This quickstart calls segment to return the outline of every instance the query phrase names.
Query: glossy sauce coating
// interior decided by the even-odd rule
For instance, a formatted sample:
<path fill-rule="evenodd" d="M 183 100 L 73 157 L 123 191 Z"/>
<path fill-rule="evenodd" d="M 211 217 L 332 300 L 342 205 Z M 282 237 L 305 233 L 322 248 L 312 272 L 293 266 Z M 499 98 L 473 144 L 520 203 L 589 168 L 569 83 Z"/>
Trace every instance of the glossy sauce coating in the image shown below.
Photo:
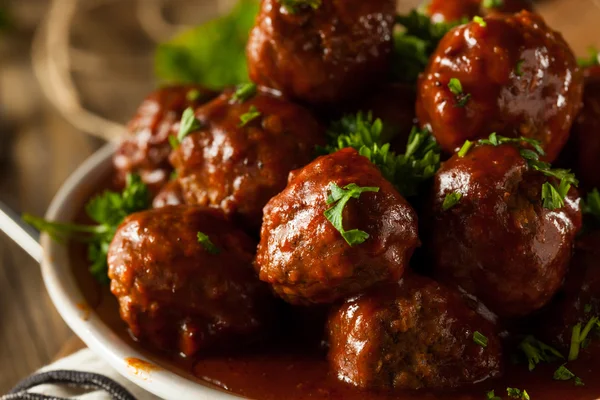
<path fill-rule="evenodd" d="M 249 237 L 229 224 L 219 210 L 197 207 L 171 206 L 134 214 L 128 217 L 119 228 L 110 246 L 108 260 L 112 294 L 119 300 L 121 317 L 135 337 L 160 349 L 189 356 L 199 353 L 212 352 L 216 349 L 229 350 L 257 340 L 265 331 L 270 313 L 272 299 L 265 284 L 258 280 L 252 267 L 254 243 Z M 199 241 L 197 236 L 199 232 L 206 234 L 217 250 L 212 251 Z"/>
<path fill-rule="evenodd" d="M 596 187 L 600 189 L 600 175 L 598 166 L 600 161 L 600 66 L 595 66 L 584 70 L 585 82 L 583 100 L 583 107 L 573 126 L 571 133 L 571 137 L 567 151 L 573 152 L 574 159 L 572 161 L 573 168 L 584 189 L 589 190 Z"/>
<path fill-rule="evenodd" d="M 324 144 L 324 133 L 318 121 L 303 107 L 265 93 L 260 93 L 241 103 L 232 100 L 232 91 L 227 91 L 214 100 L 195 111 L 196 117 L 203 126 L 200 130 L 188 135 L 171 155 L 171 161 L 176 168 L 186 204 L 208 206 L 222 209 L 228 217 L 238 220 L 251 230 L 258 231 L 262 218 L 262 209 L 268 200 L 285 188 L 289 171 L 306 165 L 314 158 L 315 146 Z M 261 115 L 242 126 L 240 117 L 250 111 L 254 106 Z"/>
<path fill-rule="evenodd" d="M 551 303 L 540 316 L 541 336 L 558 349 L 566 353 L 570 346 L 573 327 L 580 322 L 584 328 L 592 317 L 600 317 L 600 230 L 596 230 L 582 236 L 578 239 L 575 252 L 570 264 L 569 271 L 564 286 Z M 582 348 L 581 353 L 593 355 L 600 355 L 600 347 L 596 335 L 592 332 L 590 345 Z"/>
<path fill-rule="evenodd" d="M 493 311 L 503 316 L 524 316 L 540 308 L 549 301 L 561 285 L 568 267 L 575 236 L 581 226 L 580 198 L 573 187 L 565 200 L 565 207 L 552 211 L 542 207 L 541 194 L 542 185 L 549 180 L 539 172 L 530 170 L 517 148 L 510 145 L 482 145 L 472 149 L 463 159 L 455 155 L 445 162 L 435 176 L 429 229 L 430 251 L 434 260 L 434 273 L 439 278 L 459 285 L 468 292 L 476 296 Z M 442 206 L 447 195 L 456 192 L 463 194 L 457 204 L 445 211 Z"/>
<path fill-rule="evenodd" d="M 376 283 L 397 280 L 401 277 L 415 248 L 419 245 L 416 213 L 408 203 L 382 175 L 372 163 L 353 149 L 344 149 L 333 154 L 320 157 L 306 167 L 292 173 L 287 187 L 266 205 L 256 263 L 260 279 L 271 284 L 276 293 L 285 300 L 293 304 L 329 303 L 360 292 Z M 350 199 L 344 208 L 342 217 L 345 230 L 358 229 L 365 231 L 369 236 L 364 243 L 350 246 L 323 213 L 333 205 L 327 203 L 331 182 L 342 188 L 352 183 L 362 187 L 379 187 L 379 192 L 363 192 L 358 199 Z"/>
<path fill-rule="evenodd" d="M 317 8 L 301 7 L 292 13 L 277 0 L 263 0 L 256 24 L 250 34 L 247 50 L 250 78 L 256 83 L 279 90 L 289 97 L 312 104 L 334 104 L 358 97 L 367 89 L 385 78 L 392 49 L 392 35 L 396 5 L 394 0 L 323 0 Z"/>
<path fill-rule="evenodd" d="M 181 185 L 178 179 L 172 179 L 164 185 L 158 194 L 154 198 L 152 204 L 152 208 L 162 208 L 160 207 L 179 205 L 185 204 Z"/>
<path fill-rule="evenodd" d="M 138 173 L 144 182 L 149 185 L 152 191 L 156 193 L 169 179 L 172 167 L 169 163 L 169 156 L 171 149 L 168 138 L 171 134 L 176 136 L 183 111 L 188 107 L 195 108 L 216 96 L 216 93 L 197 85 L 166 86 L 153 92 L 142 102 L 135 115 L 128 125 L 129 136 L 124 139 L 114 156 L 113 163 L 117 171 L 116 182 L 119 187 L 124 187 L 127 173 Z"/>
<path fill-rule="evenodd" d="M 328 357 L 333 370 L 341 380 L 364 389 L 389 390 L 430 388 L 435 389 L 452 388 L 481 381 L 501 375 L 503 360 L 502 349 L 494 324 L 479 314 L 467 304 L 467 299 L 457 291 L 443 286 L 428 278 L 407 274 L 400 282 L 374 288 L 369 292 L 348 300 L 332 312 L 328 325 L 330 349 Z M 473 336 L 476 331 L 487 338 L 487 347 L 475 343 Z"/>
<path fill-rule="evenodd" d="M 441 41 L 428 66 L 419 79 L 416 112 L 422 125 L 431 127 L 434 135 L 446 152 L 454 152 L 467 140 L 486 137 L 493 132 L 510 137 L 522 136 L 539 140 L 546 151 L 546 160 L 551 161 L 555 159 L 568 139 L 570 128 L 580 109 L 583 84 L 583 78 L 572 52 L 560 34 L 549 29 L 540 16 L 525 11 L 514 15 L 496 15 L 485 18 L 485 27 L 474 21 L 451 30 Z M 470 96 L 461 107 L 459 96 L 453 94 L 448 86 L 452 78 L 458 79 L 462 86 L 463 96 Z"/>
<path fill-rule="evenodd" d="M 482 4 L 484 0 L 431 0 L 427 6 L 426 11 L 431 17 L 432 21 L 437 22 L 457 21 L 463 18 L 470 20 L 476 16 L 484 16 L 491 13 L 515 13 L 524 10 L 532 11 L 533 7 L 530 0 L 499 0 L 499 7 L 486 7 Z"/>

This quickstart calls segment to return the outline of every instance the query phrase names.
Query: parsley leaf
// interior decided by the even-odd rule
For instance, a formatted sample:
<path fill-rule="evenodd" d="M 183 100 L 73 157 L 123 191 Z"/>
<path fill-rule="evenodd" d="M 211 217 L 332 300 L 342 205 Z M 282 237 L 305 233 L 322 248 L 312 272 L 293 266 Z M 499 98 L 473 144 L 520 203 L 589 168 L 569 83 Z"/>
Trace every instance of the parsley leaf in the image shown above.
<path fill-rule="evenodd" d="M 523 351 L 527 359 L 530 372 L 541 362 L 552 362 L 560 359 L 564 359 L 563 355 L 559 351 L 529 335 L 519 344 L 519 349 Z"/>
<path fill-rule="evenodd" d="M 205 234 L 202 232 L 198 232 L 197 235 L 198 242 L 202 245 L 205 250 L 210 254 L 216 255 L 220 253 L 220 249 L 210 240 L 209 236 Z"/>
<path fill-rule="evenodd" d="M 201 124 L 199 120 L 197 120 L 195 116 L 194 111 L 191 107 L 188 107 L 183 113 L 177 138 L 180 144 L 188 134 L 201 128 Z"/>
<path fill-rule="evenodd" d="M 465 142 L 457 154 L 459 158 L 464 158 L 473 145 L 473 142 L 466 140 Z"/>
<path fill-rule="evenodd" d="M 419 73 L 423 71 L 427 65 L 431 56 L 437 47 L 439 42 L 445 35 L 449 31 L 453 28 L 468 21 L 465 19 L 458 21 L 436 23 L 432 21 L 430 17 L 416 10 L 412 10 L 408 15 L 397 15 L 396 22 L 404 27 L 404 31 L 395 32 L 395 46 L 392 65 L 392 76 L 394 80 L 409 83 L 413 83 L 417 80 Z"/>
<path fill-rule="evenodd" d="M 382 137 L 383 125 L 380 119 L 373 120 L 372 113 L 365 114 L 360 112 L 355 115 L 348 115 L 333 123 L 328 131 L 329 145 L 318 150 L 323 154 L 333 153 L 344 148 L 352 147 L 378 167 L 386 179 L 395 185 L 399 192 L 406 197 L 416 196 L 422 183 L 432 178 L 435 173 L 439 168 L 441 149 L 429 131 L 423 131 L 413 128 L 408 140 L 405 153 L 398 154 L 390 150 L 390 143 L 384 143 Z"/>
<path fill-rule="evenodd" d="M 521 76 L 523 76 L 523 65 L 525 61 L 526 60 L 520 59 L 517 63 L 514 70 L 515 74 L 516 75 L 520 77 Z"/>
<path fill-rule="evenodd" d="M 563 364 L 554 372 L 553 377 L 554 380 L 562 380 L 564 381 L 569 380 L 575 377 L 575 376 L 570 370 L 565 367 L 566 364 Z"/>
<path fill-rule="evenodd" d="M 486 393 L 486 400 L 502 400 L 501 397 L 497 396 L 495 396 L 495 392 L 496 391 L 492 390 Z"/>
<path fill-rule="evenodd" d="M 515 388 L 507 388 L 507 393 L 510 398 L 512 398 L 522 400 L 530 400 L 530 396 L 528 394 L 526 390 L 522 390 Z"/>
<path fill-rule="evenodd" d="M 200 91 L 197 89 L 190 89 L 186 94 L 186 100 L 190 101 L 191 102 L 195 101 L 199 99 L 201 95 Z"/>
<path fill-rule="evenodd" d="M 453 192 L 446 195 L 442 205 L 442 210 L 446 211 L 457 205 L 460 200 L 462 197 L 462 193 L 458 192 Z"/>
<path fill-rule="evenodd" d="M 600 65 L 600 51 L 598 51 L 598 49 L 594 47 L 590 47 L 588 50 L 589 57 L 585 58 L 578 58 L 578 63 L 580 67 L 584 68 L 588 68 L 593 66 Z"/>
<path fill-rule="evenodd" d="M 363 192 L 378 192 L 380 187 L 360 187 L 354 183 L 347 185 L 342 189 L 336 184 L 332 182 L 329 185 L 329 194 L 327 200 L 327 205 L 334 205 L 323 213 L 327 219 L 340 233 L 346 242 L 351 246 L 360 244 L 367 240 L 369 236 L 366 232 L 356 229 L 346 231 L 343 226 L 343 211 L 346 204 L 351 198 L 358 199 Z"/>
<path fill-rule="evenodd" d="M 483 0 L 482 5 L 486 8 L 499 8 L 503 6 L 504 5 L 504 1 L 502 0 Z"/>
<path fill-rule="evenodd" d="M 257 88 L 256 84 L 251 83 L 242 84 L 237 86 L 236 90 L 232 96 L 231 99 L 233 102 L 242 103 L 248 100 L 254 96 L 257 92 Z"/>
<path fill-rule="evenodd" d="M 473 341 L 477 344 L 484 348 L 487 347 L 488 343 L 488 338 L 484 335 L 481 333 L 477 331 L 475 331 L 473 335 Z"/>
<path fill-rule="evenodd" d="M 600 223 L 600 193 L 596 187 L 592 191 L 587 194 L 587 197 L 583 203 L 582 210 L 584 214 L 588 214 L 592 216 Z"/>
<path fill-rule="evenodd" d="M 255 0 L 239 0 L 237 4 L 228 15 L 210 21 L 179 34 L 168 42 L 159 45 L 155 54 L 155 70 L 158 77 L 161 81 L 180 83 L 198 83 L 212 89 L 220 89 L 226 86 L 248 81 L 248 73 L 245 49 L 249 34 L 259 10 L 259 2 Z"/>
<path fill-rule="evenodd" d="M 246 126 L 248 123 L 260 117 L 261 116 L 261 112 L 253 105 L 252 105 L 249 110 L 249 111 L 240 116 L 240 122 L 239 126 L 242 127 Z"/>
<path fill-rule="evenodd" d="M 482 27 L 487 27 L 487 24 L 485 20 L 480 16 L 474 16 L 473 18 L 473 22 L 474 22 L 481 26 Z"/>
<path fill-rule="evenodd" d="M 108 283 L 108 274 L 107 255 L 109 246 L 121 222 L 130 214 L 150 208 L 151 198 L 150 193 L 147 187 L 137 175 L 128 175 L 126 187 L 121 194 L 107 190 L 102 194 L 91 199 L 87 204 L 85 208 L 87 215 L 98 224 L 96 225 L 85 225 L 53 222 L 27 214 L 23 214 L 23 220 L 37 229 L 50 235 L 55 241 L 62 242 L 71 239 L 88 243 L 88 258 L 91 263 L 90 270 L 95 279 L 102 283 Z"/>
<path fill-rule="evenodd" d="M 305 7 L 309 7 L 314 10 L 318 9 L 321 5 L 322 1 L 320 0 L 279 0 L 280 3 L 289 13 L 294 14 L 298 12 L 301 8 Z"/>
<path fill-rule="evenodd" d="M 469 100 L 471 96 L 470 94 L 466 94 L 464 93 L 462 84 L 460 80 L 456 78 L 451 78 L 448 84 L 449 91 L 454 95 L 457 102 L 455 107 L 464 107 Z"/>

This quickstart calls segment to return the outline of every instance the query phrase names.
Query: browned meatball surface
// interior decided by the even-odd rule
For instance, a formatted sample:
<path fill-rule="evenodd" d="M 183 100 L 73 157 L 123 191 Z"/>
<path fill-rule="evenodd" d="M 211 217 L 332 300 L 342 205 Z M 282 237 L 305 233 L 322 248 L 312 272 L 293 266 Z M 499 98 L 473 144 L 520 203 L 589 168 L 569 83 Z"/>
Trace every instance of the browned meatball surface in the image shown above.
<path fill-rule="evenodd" d="M 197 207 L 171 206 L 130 215 L 120 226 L 111 244 L 108 256 L 111 291 L 119 300 L 121 318 L 126 322 L 134 336 L 159 348 L 188 356 L 215 350 L 228 350 L 256 340 L 263 331 L 269 315 L 271 298 L 267 286 L 258 280 L 252 266 L 255 242 L 227 222 L 219 210 Z M 207 236 L 209 242 L 198 240 L 199 232 Z"/>
<path fill-rule="evenodd" d="M 541 196 L 542 185 L 549 180 L 543 174 L 530 168 L 516 147 L 507 144 L 498 146 L 482 145 L 474 148 L 463 158 L 455 155 L 445 162 L 434 178 L 431 225 L 429 229 L 435 274 L 443 280 L 457 284 L 476 296 L 493 311 L 503 316 L 523 316 L 540 308 L 548 302 L 561 285 L 570 259 L 575 236 L 581 225 L 580 198 L 573 187 L 568 194 L 563 207 L 552 211 L 543 207 Z M 454 206 L 445 210 L 443 205 L 447 195 L 459 192 L 462 196 Z"/>
<path fill-rule="evenodd" d="M 295 99 L 314 104 L 334 103 L 357 97 L 372 85 L 385 79 L 389 68 L 389 60 L 392 50 L 392 35 L 396 2 L 392 0 L 323 0 L 316 9 L 306 6 L 298 6 L 293 13 L 278 0 L 263 0 L 256 24 L 250 35 L 247 50 L 250 77 L 256 83 L 277 89 Z"/>
<path fill-rule="evenodd" d="M 600 161 L 600 66 L 595 66 L 585 70 L 585 81 L 583 103 L 583 108 L 573 126 L 569 145 L 570 149 L 574 154 L 574 159 L 571 164 L 584 189 L 589 190 L 595 187 L 600 188 L 600 175 L 598 166 Z"/>
<path fill-rule="evenodd" d="M 159 208 L 171 205 L 180 205 L 185 204 L 185 202 L 180 182 L 176 178 L 166 183 L 160 191 L 153 200 L 152 205 L 153 208 Z"/>
<path fill-rule="evenodd" d="M 348 300 L 331 313 L 328 326 L 330 348 L 328 357 L 332 369 L 340 379 L 361 388 L 382 390 L 427 388 L 432 389 L 452 388 L 498 376 L 502 373 L 502 349 L 494 324 L 476 311 L 477 305 L 456 290 L 445 287 L 427 278 L 407 274 L 400 282 L 374 288 L 368 292 Z M 487 338 L 487 346 L 476 343 L 474 339 L 475 331 Z"/>
<path fill-rule="evenodd" d="M 573 327 L 580 323 L 583 329 L 592 318 L 600 316 L 600 267 L 598 261 L 600 257 L 600 230 L 583 235 L 577 242 L 576 248 L 564 286 L 552 302 L 541 314 L 542 337 L 560 350 L 567 351 L 570 347 Z M 587 353 L 600 354 L 600 345 L 596 340 L 592 340 L 589 346 L 584 346 L 582 352 Z M 595 333 L 590 338 L 595 337 Z"/>
<path fill-rule="evenodd" d="M 116 182 L 119 187 L 124 187 L 126 175 L 130 173 L 138 173 L 144 182 L 149 185 L 152 191 L 156 193 L 168 181 L 172 167 L 169 163 L 169 156 L 171 149 L 168 140 L 169 135 L 176 135 L 183 111 L 188 107 L 195 108 L 216 96 L 216 93 L 197 85 L 187 85 L 183 86 L 170 86 L 159 89 L 150 94 L 139 107 L 135 116 L 129 123 L 128 128 L 129 134 L 120 145 L 113 158 L 113 163 L 116 170 Z"/>
<path fill-rule="evenodd" d="M 260 93 L 243 102 L 232 100 L 232 91 L 227 91 L 219 97 L 194 111 L 203 128 L 187 136 L 171 157 L 172 164 L 176 167 L 186 203 L 221 208 L 228 216 L 239 220 L 247 227 L 258 231 L 262 218 L 262 209 L 269 199 L 285 188 L 289 171 L 307 165 L 314 157 L 316 145 L 324 144 L 324 134 L 317 120 L 305 109 L 283 99 Z M 242 126 L 241 116 L 255 109 L 261 114 Z"/>
<path fill-rule="evenodd" d="M 414 250 L 418 245 L 416 213 L 407 202 L 381 174 L 379 170 L 366 158 L 353 149 L 344 149 L 333 154 L 321 157 L 302 169 L 291 174 L 289 185 L 266 205 L 256 263 L 260 279 L 271 284 L 276 293 L 285 300 L 293 304 L 328 303 L 359 292 L 378 282 L 395 281 L 401 277 Z M 342 188 L 354 183 L 360 187 L 377 187 L 379 192 L 365 192 L 347 202 L 342 213 L 343 226 L 346 231 L 357 229 L 367 232 L 368 238 L 362 243 L 350 246 L 323 213 L 334 205 L 328 202 L 332 183 Z"/>
<path fill-rule="evenodd" d="M 533 6 L 530 0 L 495 0 L 490 2 L 488 7 L 486 2 L 481 0 L 431 0 L 427 6 L 426 11 L 431 17 L 432 21 L 437 22 L 457 21 L 463 18 L 470 19 L 476 16 L 483 16 L 492 13 L 515 13 L 524 10 L 532 11 Z"/>
<path fill-rule="evenodd" d="M 493 132 L 511 137 L 523 136 L 539 140 L 545 149 L 547 162 L 554 160 L 568 139 L 570 128 L 580 109 L 583 84 L 583 78 L 571 50 L 560 34 L 548 28 L 540 16 L 525 11 L 511 16 L 497 15 L 485 18 L 485 26 L 472 22 L 453 29 L 443 38 L 418 82 L 417 115 L 422 125 L 430 126 L 434 135 L 445 151 L 453 152 L 463 144 L 465 140 L 486 137 Z M 454 93 L 450 83 L 453 78 L 462 84 L 462 94 L 455 88 Z"/>

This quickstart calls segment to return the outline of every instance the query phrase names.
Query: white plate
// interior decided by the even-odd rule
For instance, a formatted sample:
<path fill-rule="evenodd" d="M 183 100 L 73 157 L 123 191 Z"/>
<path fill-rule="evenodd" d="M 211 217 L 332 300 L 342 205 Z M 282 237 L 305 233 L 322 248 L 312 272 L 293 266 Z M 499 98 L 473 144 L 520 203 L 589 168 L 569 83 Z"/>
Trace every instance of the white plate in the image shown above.
<path fill-rule="evenodd" d="M 53 303 L 64 320 L 89 348 L 125 377 L 146 390 L 162 398 L 177 400 L 192 399 L 229 400 L 241 398 L 206 386 L 178 375 L 160 366 L 155 370 L 151 368 L 143 371 L 133 368 L 127 359 L 134 358 L 157 365 L 123 340 L 88 307 L 81 307 L 86 303 L 73 275 L 67 248 L 51 239 L 48 235 L 44 234 L 41 239 L 44 254 L 41 266 L 45 284 Z M 111 166 L 111 157 L 116 147 L 110 144 L 105 146 L 84 162 L 69 178 L 63 185 L 53 200 L 46 215 L 47 219 L 55 221 L 68 222 L 72 220 L 93 191 L 107 175 Z"/>

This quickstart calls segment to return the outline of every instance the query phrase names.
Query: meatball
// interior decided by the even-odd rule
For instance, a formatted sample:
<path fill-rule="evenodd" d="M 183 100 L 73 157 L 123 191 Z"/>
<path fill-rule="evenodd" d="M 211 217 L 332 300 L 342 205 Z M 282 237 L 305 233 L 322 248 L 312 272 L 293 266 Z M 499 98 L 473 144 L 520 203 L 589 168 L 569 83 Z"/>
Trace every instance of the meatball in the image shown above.
<path fill-rule="evenodd" d="M 585 82 L 583 102 L 583 108 L 573 126 L 571 133 L 571 138 L 569 144 L 569 151 L 573 153 L 574 159 L 570 163 L 585 190 L 589 190 L 595 187 L 600 188 L 600 176 L 597 165 L 600 158 L 600 66 L 595 66 L 585 70 Z"/>
<path fill-rule="evenodd" d="M 533 7 L 530 0 L 503 0 L 497 5 L 493 5 L 487 8 L 484 1 L 480 0 L 432 0 L 427 7 L 426 11 L 431 17 L 432 21 L 437 23 L 442 22 L 456 21 L 465 18 L 469 20 L 476 16 L 499 12 L 504 13 L 515 13 L 524 10 L 532 11 Z"/>
<path fill-rule="evenodd" d="M 152 205 L 153 208 L 159 208 L 164 207 L 170 205 L 181 205 L 185 203 L 180 182 L 176 179 L 174 179 L 165 184 L 159 193 L 155 197 L 153 200 Z"/>
<path fill-rule="evenodd" d="M 287 101 L 262 92 L 243 102 L 232 100 L 232 92 L 228 91 L 194 112 L 202 126 L 200 130 L 185 137 L 180 145 L 172 154 L 171 161 L 176 168 L 186 204 L 221 208 L 228 216 L 240 221 L 249 229 L 258 231 L 262 218 L 262 209 L 269 199 L 285 188 L 289 171 L 307 165 L 314 157 L 315 146 L 324 144 L 324 133 L 318 122 L 306 109 Z M 254 112 L 254 118 L 244 124 L 240 121 L 242 116 Z"/>
<path fill-rule="evenodd" d="M 372 85 L 385 79 L 389 68 L 389 62 L 393 47 L 392 40 L 396 2 L 392 0 L 323 0 L 318 7 L 298 6 L 294 9 L 281 5 L 279 0 L 263 0 L 255 26 L 251 32 L 247 48 L 250 78 L 256 83 L 279 90 L 290 97 L 313 104 L 333 104 L 357 97 Z"/>
<path fill-rule="evenodd" d="M 502 350 L 494 323 L 476 311 L 476 303 L 456 290 L 443 286 L 428 278 L 408 274 L 399 282 L 377 287 L 366 293 L 348 300 L 331 313 L 328 324 L 328 332 L 330 348 L 328 356 L 331 368 L 341 380 L 364 389 L 388 390 L 429 388 L 434 389 L 452 388 L 498 376 L 502 373 Z M 487 338 L 487 346 L 482 344 Z"/>
<path fill-rule="evenodd" d="M 269 283 L 280 297 L 292 304 L 330 303 L 361 291 L 379 282 L 396 281 L 401 277 L 415 248 L 419 245 L 416 214 L 409 204 L 381 174 L 379 170 L 366 158 L 358 154 L 356 150 L 348 148 L 319 158 L 304 168 L 290 175 L 290 181 L 284 191 L 269 201 L 265 208 L 260 242 L 255 263 L 261 280 Z M 350 192 L 348 186 L 354 184 L 362 188 L 378 188 L 376 192 L 372 190 L 357 194 L 346 203 L 341 213 L 342 231 L 358 229 L 367 234 L 366 241 L 350 244 L 326 217 L 325 212 L 336 205 L 338 197 L 334 189 L 335 185 Z"/>
<path fill-rule="evenodd" d="M 565 285 L 553 301 L 541 314 L 541 325 L 543 329 L 542 335 L 547 341 L 561 350 L 569 350 L 573 327 L 580 322 L 583 329 L 592 317 L 600 317 L 600 268 L 598 268 L 598 260 L 600 256 L 600 231 L 594 231 L 583 236 L 577 243 L 575 252 L 565 281 Z M 592 351 L 597 354 L 600 349 L 599 343 L 592 341 L 585 351 Z"/>
<path fill-rule="evenodd" d="M 109 248 L 108 261 L 112 292 L 119 301 L 121 318 L 125 321 L 134 336 L 159 348 L 188 356 L 218 349 L 230 349 L 257 339 L 268 324 L 271 300 L 267 285 L 258 280 L 252 267 L 254 241 L 227 222 L 219 210 L 198 207 L 168 206 L 131 215 L 120 226 Z"/>
<path fill-rule="evenodd" d="M 476 21 L 457 27 L 444 36 L 423 74 L 419 77 L 416 110 L 420 124 L 430 127 L 444 151 L 455 152 L 466 140 L 485 137 L 494 132 L 511 137 L 523 136 L 539 140 L 546 151 L 546 160 L 551 161 L 555 159 L 568 139 L 570 128 L 581 106 L 583 79 L 573 53 L 560 34 L 549 29 L 540 16 L 524 11 L 513 16 L 497 15 L 485 18 L 484 26 Z"/>
<path fill-rule="evenodd" d="M 129 134 L 120 145 L 113 158 L 113 162 L 116 172 L 117 187 L 124 187 L 126 175 L 130 173 L 138 173 L 144 182 L 149 185 L 152 191 L 156 193 L 168 180 L 172 168 L 168 161 L 171 150 L 168 139 L 171 134 L 176 134 L 183 111 L 188 107 L 196 107 L 216 96 L 214 92 L 196 85 L 186 85 L 184 86 L 172 86 L 159 89 L 149 95 L 139 107 L 136 114 L 128 126 Z"/>
<path fill-rule="evenodd" d="M 581 225 L 580 201 L 576 189 L 572 188 L 566 197 L 564 207 L 552 210 L 543 207 L 541 196 L 542 185 L 550 179 L 529 166 L 517 147 L 506 144 L 497 146 L 483 145 L 474 148 L 463 157 L 455 155 L 445 162 L 434 178 L 430 225 L 430 253 L 433 258 L 434 272 L 441 280 L 457 284 L 477 297 L 493 311 L 502 316 L 523 316 L 544 306 L 559 288 L 565 275 L 570 258 L 575 236 Z M 446 196 L 461 195 L 455 205 L 451 207 Z"/>

